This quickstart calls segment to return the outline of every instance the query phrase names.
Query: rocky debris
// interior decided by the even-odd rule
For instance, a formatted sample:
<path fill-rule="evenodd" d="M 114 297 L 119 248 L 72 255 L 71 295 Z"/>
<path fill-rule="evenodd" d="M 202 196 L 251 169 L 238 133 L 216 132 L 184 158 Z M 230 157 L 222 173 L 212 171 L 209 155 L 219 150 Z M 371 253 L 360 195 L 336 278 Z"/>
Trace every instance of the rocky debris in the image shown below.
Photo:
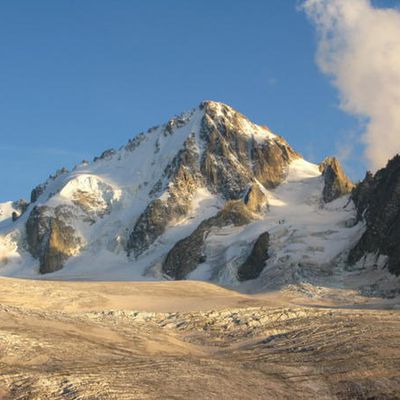
<path fill-rule="evenodd" d="M 62 268 L 65 261 L 71 256 L 77 253 L 83 244 L 81 239 L 76 233 L 74 229 L 67 221 L 70 215 L 71 211 L 68 206 L 60 206 L 54 208 L 43 206 L 35 206 L 32 211 L 26 223 L 26 233 L 29 250 L 33 257 L 39 259 L 39 272 L 43 274 L 53 272 Z"/>
<path fill-rule="evenodd" d="M 328 157 L 318 166 L 321 172 L 324 180 L 324 186 L 322 195 L 324 203 L 328 203 L 342 196 L 351 192 L 354 187 L 354 185 L 350 180 L 345 174 L 338 160 L 334 157 Z"/>
<path fill-rule="evenodd" d="M 203 251 L 204 243 L 209 233 L 214 229 L 222 228 L 229 225 L 240 226 L 246 225 L 252 221 L 253 215 L 241 200 L 233 200 L 226 203 L 223 209 L 214 216 L 202 222 L 194 231 L 191 235 L 177 242 L 168 254 L 162 266 L 162 271 L 170 277 L 177 280 L 184 279 L 190 272 L 194 271 L 199 264 L 206 261 Z"/>
<path fill-rule="evenodd" d="M 5 280 L 0 292 L 5 300 L 0 305 L 0 333 L 2 372 L 0 396 L 10 399 L 103 399 L 168 399 L 172 393 L 174 399 L 284 399 L 394 399 L 399 397 L 399 319 L 396 310 L 358 309 L 337 307 L 337 303 L 332 303 L 333 307 L 278 307 L 288 297 L 273 297 L 274 306 L 250 306 L 248 297 L 241 298 L 240 304 L 223 309 L 211 302 L 200 308 L 185 285 L 170 285 L 164 298 L 158 285 L 154 288 L 156 297 L 162 297 L 169 312 L 149 312 L 145 302 L 140 305 L 142 311 L 126 308 L 130 286 L 108 286 L 99 282 L 88 290 L 77 282 L 71 291 L 61 282 L 38 282 Z M 103 291 L 120 301 L 111 303 L 113 309 L 101 307 L 104 302 Z M 144 285 L 138 284 L 134 291 L 141 291 Z M 177 297 L 184 306 L 177 306 Z M 298 296 L 296 302 L 304 300 Z"/>
<path fill-rule="evenodd" d="M 244 281 L 258 278 L 264 267 L 265 263 L 269 256 L 268 255 L 269 244 L 270 240 L 270 236 L 268 232 L 263 232 L 257 239 L 254 244 L 251 252 L 246 260 L 238 269 L 237 277 L 240 281 Z"/>
<path fill-rule="evenodd" d="M 244 202 L 249 210 L 256 213 L 259 213 L 265 210 L 268 206 L 268 200 L 267 196 L 258 183 L 253 183 L 250 187 L 244 198 Z"/>
<path fill-rule="evenodd" d="M 352 194 L 352 199 L 357 209 L 359 219 L 363 219 L 366 224 L 366 229 L 360 240 L 350 253 L 348 260 L 350 264 L 353 264 L 369 253 L 374 253 L 378 255 L 384 255 L 388 257 L 387 264 L 389 271 L 400 276 L 400 155 L 397 155 L 389 161 L 385 168 L 378 171 L 374 176 L 368 172 L 365 178 L 354 190 Z"/>
<path fill-rule="evenodd" d="M 269 328 L 276 333 L 275 328 L 276 324 L 291 324 L 300 319 L 310 317 L 310 315 L 327 316 L 332 311 L 320 310 L 309 310 L 298 308 L 282 308 L 250 307 L 248 308 L 233 308 L 221 310 L 212 310 L 196 312 L 170 312 L 164 313 L 154 312 L 119 310 L 107 310 L 87 312 L 85 317 L 93 321 L 112 321 L 116 324 L 125 323 L 152 326 L 157 326 L 163 329 L 174 330 L 180 332 L 205 333 L 213 346 L 223 346 L 221 339 L 234 342 L 240 339 L 259 336 L 264 331 Z M 193 335 L 186 340 L 198 343 L 197 335 Z"/>

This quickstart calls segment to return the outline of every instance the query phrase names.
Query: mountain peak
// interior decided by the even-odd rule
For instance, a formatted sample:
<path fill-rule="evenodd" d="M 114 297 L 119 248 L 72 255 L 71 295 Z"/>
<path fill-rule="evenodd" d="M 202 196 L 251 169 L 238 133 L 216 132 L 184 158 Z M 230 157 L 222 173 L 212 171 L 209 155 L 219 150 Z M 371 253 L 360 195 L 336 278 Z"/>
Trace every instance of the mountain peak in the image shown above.
<path fill-rule="evenodd" d="M 0 221 L 0 262 L 2 274 L 36 277 L 38 273 L 52 273 L 57 277 L 73 277 L 81 279 L 203 279 L 231 285 L 242 285 L 245 280 L 257 280 L 257 285 L 264 287 L 315 274 L 314 269 L 335 261 L 360 234 L 361 225 L 353 226 L 347 219 L 355 220 L 354 209 L 344 209 L 351 186 L 336 159 L 329 158 L 319 167 L 306 161 L 280 136 L 256 124 L 228 105 L 214 101 L 203 101 L 199 107 L 174 117 L 167 122 L 138 135 L 118 150 L 107 150 L 91 163 L 82 163 L 71 171 L 62 169 L 34 190 L 30 202 L 14 223 L 10 218 Z M 339 241 L 332 250 L 330 239 Z M 8 205 L 1 206 L 5 210 L 12 210 Z"/>
<path fill-rule="evenodd" d="M 228 105 L 228 104 L 221 102 L 213 100 L 204 100 L 200 103 L 199 107 L 200 109 L 215 108 L 224 107 L 229 108 L 233 108 Z"/>
<path fill-rule="evenodd" d="M 268 201 L 265 191 L 279 185 L 286 177 L 288 164 L 299 156 L 283 139 L 268 130 L 253 123 L 233 108 L 220 102 L 205 101 L 197 108 L 174 117 L 164 124 L 137 136 L 119 150 L 107 150 L 90 164 L 83 163 L 70 172 L 63 170 L 35 189 L 29 206 L 26 211 L 12 228 L 21 230 L 21 249 L 27 249 L 38 262 L 40 272 L 47 273 L 59 270 L 92 254 L 107 249 L 109 256 L 117 257 L 121 254 L 129 255 L 130 264 L 134 265 L 153 249 L 168 255 L 168 248 L 160 249 L 159 241 L 164 241 L 170 229 L 183 223 L 200 207 L 199 202 L 213 204 L 211 210 L 217 213 L 226 202 L 237 201 L 254 216 L 263 212 Z M 249 198 L 253 198 L 252 203 L 244 200 Z M 203 217 L 211 216 L 206 212 Z"/>

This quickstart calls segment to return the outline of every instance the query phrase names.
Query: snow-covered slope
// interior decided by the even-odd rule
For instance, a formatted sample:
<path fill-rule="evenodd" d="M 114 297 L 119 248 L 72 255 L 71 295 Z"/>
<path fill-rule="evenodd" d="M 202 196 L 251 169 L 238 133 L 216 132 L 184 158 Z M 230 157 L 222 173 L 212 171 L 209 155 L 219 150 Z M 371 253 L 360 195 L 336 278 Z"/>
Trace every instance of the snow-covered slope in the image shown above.
<path fill-rule="evenodd" d="M 91 164 L 84 163 L 76 167 L 73 171 L 57 174 L 42 185 L 43 191 L 16 223 L 3 227 L 1 243 L 13 241 L 18 242 L 19 251 L 1 267 L 0 272 L 4 275 L 12 275 L 36 277 L 38 273 L 38 262 L 32 260 L 25 242 L 25 225 L 33 208 L 42 205 L 52 208 L 70 206 L 72 214 L 69 223 L 73 225 L 83 243 L 81 251 L 69 260 L 60 275 L 75 278 L 99 279 L 126 276 L 119 271 L 124 268 L 128 270 L 129 279 L 142 278 L 143 268 L 132 267 L 132 262 L 128 260 L 124 246 L 131 223 L 143 212 L 149 200 L 149 192 L 159 179 L 163 171 L 172 160 L 191 132 L 200 132 L 200 110 L 181 115 L 178 119 L 185 125 L 176 128 L 173 135 L 165 136 L 165 126 L 150 129 L 146 134 L 141 134 L 117 152 L 107 152 Z"/>
<path fill-rule="evenodd" d="M 301 159 L 296 159 L 289 165 L 287 178 L 276 189 L 267 191 L 269 202 L 269 211 L 255 222 L 242 228 L 227 227 L 208 236 L 206 249 L 208 262 L 198 267 L 189 277 L 193 279 L 212 280 L 237 286 L 241 283 L 236 278 L 237 267 L 248 254 L 248 248 L 262 232 L 268 231 L 270 235 L 269 257 L 257 283 L 251 282 L 251 287 L 274 287 L 305 279 L 310 273 L 316 276 L 328 274 L 333 269 L 333 265 L 358 239 L 363 226 L 353 224 L 355 215 L 354 206 L 349 200 L 348 196 L 344 196 L 329 204 L 321 204 L 321 197 L 323 182 L 318 166 Z"/>
<path fill-rule="evenodd" d="M 255 125 L 238 112 L 221 103 L 203 102 L 200 106 L 138 136 L 117 151 L 109 149 L 91 163 L 82 163 L 69 172 L 63 169 L 34 189 L 29 206 L 15 222 L 11 221 L 12 203 L 0 204 L 0 275 L 38 278 L 108 280 L 145 280 L 178 278 L 209 280 L 228 285 L 256 289 L 280 286 L 309 279 L 315 282 L 333 274 L 339 267 L 344 268 L 346 255 L 365 230 L 362 223 L 355 224 L 356 211 L 347 194 L 329 203 L 323 201 L 323 189 L 328 184 L 320 167 L 306 161 L 280 137 L 264 127 Z M 239 276 L 240 268 L 246 268 L 246 275 Z M 179 258 L 171 270 L 171 260 L 176 260 L 176 253 Z M 335 184 L 334 179 L 331 174 L 329 184 Z"/>

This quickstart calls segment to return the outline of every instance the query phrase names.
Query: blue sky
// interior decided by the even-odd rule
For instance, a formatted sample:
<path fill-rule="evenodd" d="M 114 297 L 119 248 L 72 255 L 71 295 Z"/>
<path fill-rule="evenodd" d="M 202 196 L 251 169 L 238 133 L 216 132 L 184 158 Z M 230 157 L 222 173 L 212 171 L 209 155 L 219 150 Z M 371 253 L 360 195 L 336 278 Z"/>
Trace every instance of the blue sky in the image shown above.
<path fill-rule="evenodd" d="M 298 10 L 296 0 L 205 0 L 199 1 L 177 0 L 75 0 L 14 0 L 0 0 L 0 202 L 29 196 L 30 190 L 61 166 L 71 167 L 83 159 L 91 159 L 107 148 L 120 146 L 137 133 L 195 106 L 206 98 L 228 103 L 257 123 L 264 124 L 283 136 L 308 159 L 318 162 L 326 156 L 340 152 L 340 141 L 359 130 L 358 121 L 339 110 L 337 92 L 315 64 L 316 39 L 314 29 L 304 14 Z M 366 167 L 359 148 L 345 166 L 353 178 L 361 178 Z M 397 5 L 397 1 L 374 1 L 374 5 L 383 7 Z"/>

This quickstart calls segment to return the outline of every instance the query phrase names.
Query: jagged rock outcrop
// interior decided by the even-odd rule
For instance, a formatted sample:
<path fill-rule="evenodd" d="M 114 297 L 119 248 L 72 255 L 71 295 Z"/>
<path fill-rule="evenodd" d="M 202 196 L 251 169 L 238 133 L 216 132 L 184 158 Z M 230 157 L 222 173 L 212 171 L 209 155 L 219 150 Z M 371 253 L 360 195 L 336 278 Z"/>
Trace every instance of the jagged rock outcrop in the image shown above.
<path fill-rule="evenodd" d="M 110 158 L 116 154 L 116 151 L 113 149 L 107 149 L 99 156 L 94 157 L 93 161 L 95 162 L 99 160 L 109 159 Z"/>
<path fill-rule="evenodd" d="M 40 273 L 48 273 L 56 271 L 62 268 L 65 261 L 82 247 L 82 240 L 76 233 L 73 227 L 66 222 L 70 211 L 67 206 L 59 206 L 54 209 L 46 206 L 36 206 L 33 209 L 26 223 L 26 233 L 29 250 L 32 256 L 39 259 L 39 269 Z"/>
<path fill-rule="evenodd" d="M 253 215 L 241 200 L 227 202 L 222 210 L 218 212 L 215 216 L 204 221 L 196 228 L 192 234 L 176 243 L 167 256 L 162 266 L 162 271 L 171 278 L 178 280 L 183 279 L 201 263 L 206 261 L 203 251 L 203 246 L 208 234 L 214 229 L 221 228 L 228 225 L 241 226 L 245 225 L 251 222 L 253 218 Z"/>
<path fill-rule="evenodd" d="M 20 216 L 26 211 L 29 206 L 29 204 L 25 199 L 21 199 L 17 201 L 13 201 L 12 206 L 14 210 L 11 214 L 11 218 L 13 222 L 17 221 Z"/>
<path fill-rule="evenodd" d="M 324 203 L 328 203 L 342 196 L 351 192 L 354 187 L 354 185 L 350 180 L 345 174 L 338 160 L 334 157 L 328 157 L 318 166 L 321 172 L 324 180 L 324 186 L 322 195 Z"/>
<path fill-rule="evenodd" d="M 249 210 L 256 213 L 260 213 L 268 207 L 268 200 L 267 196 L 258 183 L 253 183 L 250 187 L 244 198 L 244 202 Z"/>
<path fill-rule="evenodd" d="M 115 187 L 106 180 L 91 174 L 84 173 L 71 176 L 70 179 L 66 179 L 67 169 L 59 169 L 55 176 L 50 178 L 45 184 L 39 186 L 40 190 L 49 190 L 48 202 L 44 205 L 37 205 L 32 209 L 25 225 L 28 248 L 33 257 L 39 259 L 39 273 L 47 273 L 56 271 L 62 268 L 66 260 L 70 257 L 77 254 L 86 243 L 81 234 L 87 230 L 89 226 L 100 220 L 110 213 L 114 205 L 119 201 L 121 194 L 120 188 Z M 58 186 L 56 181 L 59 177 L 63 184 Z"/>
<path fill-rule="evenodd" d="M 27 209 L 29 205 L 29 203 L 24 199 L 20 199 L 20 200 L 13 202 L 13 206 L 19 213 L 19 215 L 22 215 Z"/>
<path fill-rule="evenodd" d="M 246 260 L 243 264 L 239 266 L 237 276 L 240 281 L 244 281 L 258 278 L 263 269 L 268 258 L 268 251 L 270 240 L 270 236 L 268 232 L 263 232 L 257 239 L 254 244 L 251 252 Z"/>
<path fill-rule="evenodd" d="M 64 167 L 63 167 L 59 169 L 55 172 L 56 173 L 50 175 L 46 182 L 40 184 L 35 187 L 31 192 L 30 201 L 31 203 L 35 203 L 38 199 L 44 192 L 48 186 L 50 182 L 57 180 L 60 176 L 65 175 L 69 173 L 68 169 Z"/>
<path fill-rule="evenodd" d="M 349 255 L 348 263 L 353 264 L 369 253 L 374 253 L 388 256 L 387 264 L 390 272 L 400 276 L 400 154 L 389 161 L 386 167 L 378 171 L 374 176 L 369 172 L 363 181 L 353 190 L 352 199 L 357 209 L 358 219 L 365 219 L 366 230 L 357 244 L 352 250 Z"/>
<path fill-rule="evenodd" d="M 364 213 L 367 209 L 369 205 L 371 198 L 371 194 L 376 190 L 377 182 L 374 178 L 374 176 L 371 171 L 367 171 L 365 176 L 363 180 L 355 186 L 352 192 L 351 198 L 354 203 L 356 207 L 357 213 L 357 222 L 361 221 Z"/>
<path fill-rule="evenodd" d="M 44 191 L 46 186 L 44 185 L 46 184 L 38 184 L 33 190 L 32 188 L 30 199 L 31 203 L 32 203 L 36 202 L 39 197 Z"/>

